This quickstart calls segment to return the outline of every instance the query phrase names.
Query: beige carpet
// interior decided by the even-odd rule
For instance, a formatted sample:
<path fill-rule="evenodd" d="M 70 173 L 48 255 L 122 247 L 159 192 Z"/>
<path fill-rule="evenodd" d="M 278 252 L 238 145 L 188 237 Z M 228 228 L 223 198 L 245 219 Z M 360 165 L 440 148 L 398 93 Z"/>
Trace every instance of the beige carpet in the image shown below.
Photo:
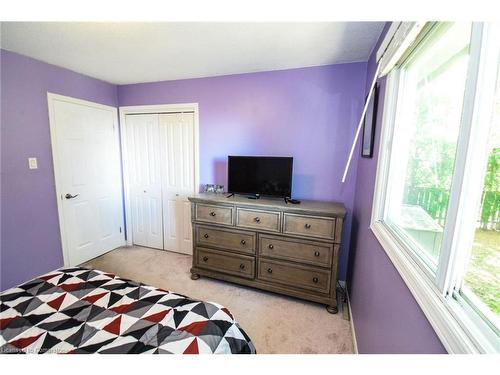
<path fill-rule="evenodd" d="M 300 300 L 203 277 L 195 281 L 190 279 L 191 256 L 141 247 L 127 247 L 114 250 L 82 265 L 116 274 L 120 276 L 179 293 L 198 299 L 217 302 L 229 308 L 233 315 L 255 344 L 258 353 L 353 353 L 353 343 L 349 321 L 344 320 L 341 314 L 329 315 L 323 305 Z"/>

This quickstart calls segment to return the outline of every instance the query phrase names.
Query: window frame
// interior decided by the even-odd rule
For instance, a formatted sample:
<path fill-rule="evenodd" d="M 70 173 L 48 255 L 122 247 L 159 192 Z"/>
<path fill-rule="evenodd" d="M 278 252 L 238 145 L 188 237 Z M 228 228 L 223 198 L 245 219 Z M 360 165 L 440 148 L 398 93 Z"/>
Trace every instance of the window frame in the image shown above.
<path fill-rule="evenodd" d="M 409 55 L 438 23 L 427 23 L 416 41 L 403 53 L 403 57 L 389 73 L 387 77 L 372 212 L 370 228 L 405 282 L 448 352 L 453 353 L 497 353 L 498 349 L 492 329 L 463 298 L 457 296 L 465 270 L 465 264 L 468 258 L 467 244 L 472 244 L 473 234 L 460 230 L 471 223 L 471 218 L 466 213 L 476 209 L 478 203 L 476 199 L 461 199 L 461 197 L 477 196 L 478 185 L 477 177 L 481 172 L 480 168 L 471 168 L 482 157 L 472 150 L 484 141 L 490 126 L 485 125 L 484 117 L 487 105 L 481 104 L 492 88 L 486 77 L 492 68 L 491 60 L 486 57 L 489 44 L 494 42 L 493 37 L 489 37 L 489 27 L 481 23 L 472 23 L 469 56 L 469 63 L 465 86 L 465 92 L 447 215 L 437 268 L 434 273 L 408 245 L 384 219 L 388 206 L 387 196 L 393 140 L 398 113 L 398 96 L 402 76 L 401 66 Z M 486 85 L 487 95 L 481 93 Z M 482 87 L 478 95 L 477 87 Z"/>

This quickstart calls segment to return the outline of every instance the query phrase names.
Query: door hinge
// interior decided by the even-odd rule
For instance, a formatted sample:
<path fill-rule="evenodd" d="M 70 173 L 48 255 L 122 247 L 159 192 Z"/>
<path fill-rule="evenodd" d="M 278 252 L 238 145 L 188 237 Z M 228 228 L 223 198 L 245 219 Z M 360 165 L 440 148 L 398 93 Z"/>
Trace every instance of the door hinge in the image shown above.
<path fill-rule="evenodd" d="M 122 233 L 122 227 L 119 227 L 119 232 Z"/>

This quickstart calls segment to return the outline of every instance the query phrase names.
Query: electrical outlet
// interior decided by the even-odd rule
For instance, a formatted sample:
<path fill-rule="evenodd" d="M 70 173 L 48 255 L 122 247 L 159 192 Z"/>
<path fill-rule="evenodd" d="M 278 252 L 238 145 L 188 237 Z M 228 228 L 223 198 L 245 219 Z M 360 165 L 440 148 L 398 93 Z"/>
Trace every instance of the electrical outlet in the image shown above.
<path fill-rule="evenodd" d="M 37 163 L 37 158 L 35 157 L 31 157 L 29 158 L 28 159 L 28 163 L 29 169 L 36 169 L 38 168 Z"/>

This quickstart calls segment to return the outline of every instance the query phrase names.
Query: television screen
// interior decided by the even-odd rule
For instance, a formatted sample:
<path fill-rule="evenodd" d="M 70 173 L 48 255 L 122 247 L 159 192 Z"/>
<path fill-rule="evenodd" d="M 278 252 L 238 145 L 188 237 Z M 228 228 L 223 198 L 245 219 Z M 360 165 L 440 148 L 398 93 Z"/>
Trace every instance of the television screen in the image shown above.
<path fill-rule="evenodd" d="M 293 157 L 272 157 L 238 156 L 228 156 L 228 192 L 232 193 L 247 194 L 256 194 L 279 197 L 291 197 Z"/>

